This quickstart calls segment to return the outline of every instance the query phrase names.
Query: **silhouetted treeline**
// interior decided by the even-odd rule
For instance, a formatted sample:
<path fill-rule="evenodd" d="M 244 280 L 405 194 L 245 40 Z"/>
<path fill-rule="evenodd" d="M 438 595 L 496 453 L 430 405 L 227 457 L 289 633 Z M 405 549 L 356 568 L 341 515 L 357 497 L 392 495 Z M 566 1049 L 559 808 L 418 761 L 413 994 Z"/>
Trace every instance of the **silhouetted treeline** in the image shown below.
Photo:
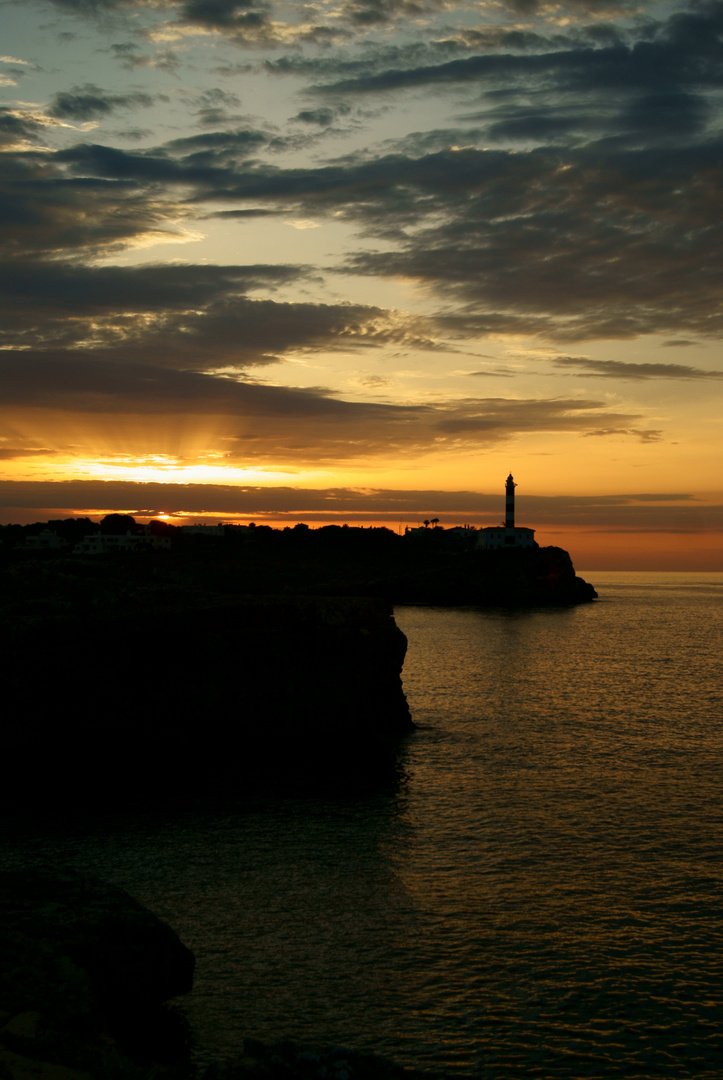
<path fill-rule="evenodd" d="M 456 530 L 433 526 L 402 537 L 387 527 L 368 527 L 331 524 L 312 528 L 303 523 L 277 528 L 252 522 L 247 525 L 223 524 L 221 533 L 208 526 L 197 534 L 158 519 L 151 520 L 147 525 L 138 524 L 132 515 L 114 513 L 105 516 L 98 524 L 87 517 L 56 519 L 24 525 L 0 525 L 0 548 L 7 550 L 24 546 L 28 538 L 50 533 L 72 546 L 88 536 L 97 534 L 121 536 L 144 533 L 170 539 L 172 548 L 180 550 L 209 545 L 230 549 L 241 545 L 266 546 L 309 550 L 315 548 L 327 550 L 337 548 L 346 550 L 391 547 L 403 540 L 409 543 L 422 542 L 428 545 L 472 546 L 476 539 L 476 531 L 470 528 L 465 536 Z"/>

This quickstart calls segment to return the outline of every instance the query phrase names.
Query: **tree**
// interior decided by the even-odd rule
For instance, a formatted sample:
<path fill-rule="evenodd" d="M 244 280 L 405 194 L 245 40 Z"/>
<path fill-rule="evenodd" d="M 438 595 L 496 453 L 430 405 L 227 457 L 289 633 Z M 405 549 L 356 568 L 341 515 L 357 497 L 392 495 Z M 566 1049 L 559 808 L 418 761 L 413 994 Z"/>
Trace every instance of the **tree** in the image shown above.
<path fill-rule="evenodd" d="M 102 518 L 100 524 L 100 532 L 105 535 L 125 535 L 129 532 L 134 533 L 136 530 L 136 523 L 134 518 L 130 515 L 124 514 L 112 513 Z"/>

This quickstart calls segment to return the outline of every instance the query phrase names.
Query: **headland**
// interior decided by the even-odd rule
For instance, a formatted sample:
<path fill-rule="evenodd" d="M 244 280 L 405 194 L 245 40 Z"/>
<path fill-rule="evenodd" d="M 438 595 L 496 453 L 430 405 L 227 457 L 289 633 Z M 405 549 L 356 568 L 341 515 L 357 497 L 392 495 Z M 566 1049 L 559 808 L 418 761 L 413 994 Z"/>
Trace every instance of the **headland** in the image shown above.
<path fill-rule="evenodd" d="M 54 800 L 125 803 L 140 796 L 178 803 L 201 787 L 239 789 L 266 777 L 282 787 L 333 782 L 344 785 L 394 767 L 399 742 L 415 728 L 400 680 L 407 641 L 393 620 L 393 604 L 530 606 L 578 604 L 595 598 L 594 588 L 576 576 L 569 555 L 559 548 L 539 548 L 522 529 L 523 543 L 493 542 L 481 544 L 477 530 L 424 527 L 399 536 L 384 528 L 227 526 L 183 530 L 158 522 L 142 527 L 127 515 L 108 515 L 99 526 L 84 518 L 2 529 L 0 639 L 4 661 L 5 759 L 12 768 L 3 798 L 18 807 Z"/>

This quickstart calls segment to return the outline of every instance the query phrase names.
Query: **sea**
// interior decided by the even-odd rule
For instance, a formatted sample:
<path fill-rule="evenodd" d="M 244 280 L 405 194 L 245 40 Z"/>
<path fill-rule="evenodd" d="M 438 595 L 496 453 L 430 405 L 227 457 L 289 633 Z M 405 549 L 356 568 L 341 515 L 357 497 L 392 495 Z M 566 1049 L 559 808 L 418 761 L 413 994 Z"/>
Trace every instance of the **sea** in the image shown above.
<path fill-rule="evenodd" d="M 195 988 L 184 1002 L 200 1064 L 239 1054 L 244 1037 L 349 1047 L 382 1054 L 405 1066 L 458 1078 L 720 1077 L 723 1072 L 723 573 L 587 572 L 600 599 L 573 608 L 516 610 L 404 606 L 394 613 L 409 642 L 402 680 L 418 730 L 403 743 L 395 776 L 378 787 L 344 790 L 343 782 L 331 793 L 240 792 L 234 805 L 100 819 L 92 812 L 70 823 L 26 826 L 3 840 L 0 863 L 46 860 L 98 874 L 124 887 L 172 925 L 197 956 Z"/>

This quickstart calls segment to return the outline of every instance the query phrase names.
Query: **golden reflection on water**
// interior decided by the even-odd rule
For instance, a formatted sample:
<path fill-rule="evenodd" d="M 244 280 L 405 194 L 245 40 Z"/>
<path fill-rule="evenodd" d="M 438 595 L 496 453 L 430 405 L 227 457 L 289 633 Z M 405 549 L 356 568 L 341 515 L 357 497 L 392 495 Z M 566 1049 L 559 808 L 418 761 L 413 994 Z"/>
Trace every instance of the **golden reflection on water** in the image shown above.
<path fill-rule="evenodd" d="M 601 604 L 570 610 L 520 613 L 398 609 L 397 620 L 411 640 L 404 686 L 422 730 L 409 750 L 408 847 L 394 865 L 421 920 L 432 911 L 442 922 L 428 938 L 440 999 L 453 1001 L 460 1015 L 478 1015 L 473 1057 L 503 1070 L 523 1061 L 554 1073 L 583 1068 L 595 1075 L 638 1062 L 644 1076 L 675 1060 L 676 1075 L 688 1075 L 691 1040 L 711 1002 L 697 1000 L 702 988 L 719 1008 L 723 937 L 719 913 L 722 802 L 716 777 L 723 758 L 719 704 L 723 661 L 715 646 L 721 636 L 723 580 L 695 586 L 687 579 L 640 602 L 639 590 L 650 584 L 629 582 Z M 709 1042 L 692 1073 L 714 1075 L 716 1065 Z M 413 926 L 407 946 L 421 956 L 428 940 Z M 455 942 L 443 951 L 438 945 L 445 933 Z M 446 985 L 440 952 L 449 964 Z M 470 973 L 485 972 L 480 986 Z"/>

